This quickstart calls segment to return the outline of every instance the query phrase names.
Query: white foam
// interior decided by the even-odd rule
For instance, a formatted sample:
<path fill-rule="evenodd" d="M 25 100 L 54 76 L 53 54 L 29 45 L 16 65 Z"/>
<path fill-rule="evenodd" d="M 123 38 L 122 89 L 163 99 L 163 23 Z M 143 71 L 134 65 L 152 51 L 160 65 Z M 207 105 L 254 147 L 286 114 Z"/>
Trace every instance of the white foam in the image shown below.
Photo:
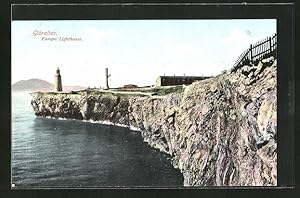
<path fill-rule="evenodd" d="M 65 120 L 69 120 L 85 122 L 99 124 L 107 125 L 116 126 L 127 128 L 131 129 L 129 130 L 137 131 L 141 131 L 141 129 L 137 127 L 125 125 L 125 124 L 114 123 L 108 120 L 100 121 L 101 120 L 96 121 L 91 119 L 89 120 L 82 120 L 70 118 L 60 118 L 62 117 L 57 118 L 49 116 L 47 116 L 42 118 L 45 118 L 50 119 Z"/>
<path fill-rule="evenodd" d="M 137 127 L 131 126 L 129 126 L 130 130 L 137 131 L 141 131 L 141 129 Z"/>

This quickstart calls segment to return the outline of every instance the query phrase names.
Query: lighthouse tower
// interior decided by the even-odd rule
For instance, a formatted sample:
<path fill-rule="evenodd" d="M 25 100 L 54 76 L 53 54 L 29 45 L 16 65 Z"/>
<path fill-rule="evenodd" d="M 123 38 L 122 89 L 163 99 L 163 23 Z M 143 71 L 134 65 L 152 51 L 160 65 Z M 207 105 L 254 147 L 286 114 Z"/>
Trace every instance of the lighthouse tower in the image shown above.
<path fill-rule="evenodd" d="M 55 76 L 55 91 L 57 92 L 62 91 L 62 84 L 60 72 L 59 68 L 57 68 Z"/>

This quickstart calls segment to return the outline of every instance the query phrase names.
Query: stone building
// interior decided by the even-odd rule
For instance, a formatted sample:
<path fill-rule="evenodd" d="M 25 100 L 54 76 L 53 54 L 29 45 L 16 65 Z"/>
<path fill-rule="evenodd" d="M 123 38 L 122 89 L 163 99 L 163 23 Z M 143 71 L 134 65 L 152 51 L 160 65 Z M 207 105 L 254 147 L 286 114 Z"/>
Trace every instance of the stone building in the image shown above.
<path fill-rule="evenodd" d="M 55 86 L 55 91 L 57 92 L 62 91 L 62 84 L 60 72 L 59 68 L 57 68 L 55 76 L 55 84 L 54 82 Z"/>
<path fill-rule="evenodd" d="M 186 84 L 191 84 L 195 81 L 199 80 L 203 80 L 211 77 L 197 76 L 159 76 L 156 81 L 156 86 L 165 86 L 180 85 L 184 85 L 182 84 L 188 85 Z"/>

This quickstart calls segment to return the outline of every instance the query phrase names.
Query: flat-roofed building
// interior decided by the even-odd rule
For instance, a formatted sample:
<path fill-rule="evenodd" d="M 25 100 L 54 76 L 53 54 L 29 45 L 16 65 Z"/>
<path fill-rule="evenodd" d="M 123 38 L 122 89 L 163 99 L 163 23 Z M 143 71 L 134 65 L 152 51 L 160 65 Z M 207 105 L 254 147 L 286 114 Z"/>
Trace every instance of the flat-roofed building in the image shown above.
<path fill-rule="evenodd" d="M 191 84 L 195 81 L 202 80 L 209 78 L 211 77 L 199 76 L 159 76 L 156 81 L 156 86 L 168 86 L 177 85 L 181 85 L 186 84 L 184 85 Z"/>

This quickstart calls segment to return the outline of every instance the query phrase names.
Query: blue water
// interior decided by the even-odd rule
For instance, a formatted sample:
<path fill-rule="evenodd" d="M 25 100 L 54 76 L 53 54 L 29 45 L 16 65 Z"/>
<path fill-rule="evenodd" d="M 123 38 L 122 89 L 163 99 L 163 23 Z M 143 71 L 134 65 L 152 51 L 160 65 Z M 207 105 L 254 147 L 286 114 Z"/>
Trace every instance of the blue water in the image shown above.
<path fill-rule="evenodd" d="M 112 187 L 177 187 L 183 185 L 183 179 L 179 170 L 173 168 L 168 155 L 162 153 L 148 146 L 142 139 L 139 132 L 132 131 L 126 128 L 91 123 L 71 120 L 59 120 L 35 117 L 35 116 L 30 104 L 31 96 L 27 93 L 12 93 L 12 102 L 12 183 L 16 186 L 13 188 L 44 187 Z"/>

